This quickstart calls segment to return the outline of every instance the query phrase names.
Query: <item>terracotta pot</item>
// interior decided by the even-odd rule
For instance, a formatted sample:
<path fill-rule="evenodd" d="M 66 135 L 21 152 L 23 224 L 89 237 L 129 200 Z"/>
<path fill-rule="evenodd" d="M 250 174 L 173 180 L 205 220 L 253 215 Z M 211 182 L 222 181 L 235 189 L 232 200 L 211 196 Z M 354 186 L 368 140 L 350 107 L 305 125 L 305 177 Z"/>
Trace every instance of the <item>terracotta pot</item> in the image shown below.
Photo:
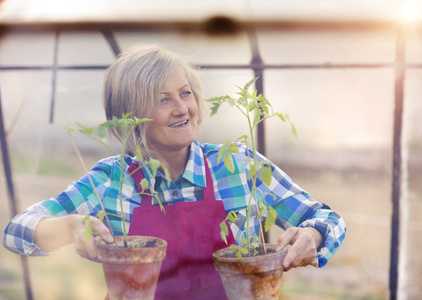
<path fill-rule="evenodd" d="M 233 256 L 237 250 L 230 247 L 219 250 L 213 253 L 213 259 L 215 267 L 220 274 L 228 300 L 249 300 L 262 300 L 279 299 L 283 269 L 282 264 L 287 251 L 286 249 L 275 252 L 276 245 L 267 244 L 267 251 L 272 252 L 264 255 L 259 255 L 251 257 L 237 258 Z"/>
<path fill-rule="evenodd" d="M 97 257 L 102 263 L 103 269 L 108 290 L 108 296 L 110 300 L 119 299 L 154 299 L 156 287 L 160 272 L 162 261 L 165 257 L 167 248 L 167 241 L 158 238 L 142 236 L 128 236 L 128 247 L 123 247 L 123 237 L 116 237 L 116 244 L 107 244 L 101 240 L 97 245 Z"/>

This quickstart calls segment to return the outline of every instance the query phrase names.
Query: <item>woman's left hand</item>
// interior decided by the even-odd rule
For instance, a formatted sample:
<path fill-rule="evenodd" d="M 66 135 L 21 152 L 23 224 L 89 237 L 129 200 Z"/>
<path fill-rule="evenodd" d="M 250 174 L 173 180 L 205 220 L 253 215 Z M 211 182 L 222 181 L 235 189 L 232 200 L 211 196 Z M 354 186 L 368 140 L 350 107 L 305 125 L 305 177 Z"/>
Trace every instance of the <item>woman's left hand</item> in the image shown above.
<path fill-rule="evenodd" d="M 319 231 L 311 227 L 299 228 L 301 227 L 290 227 L 279 237 L 276 250 L 282 249 L 288 245 L 291 245 L 286 255 L 283 263 L 284 271 L 287 271 L 293 268 L 306 266 L 313 263 L 315 256 L 316 258 L 317 250 L 322 241 L 322 236 Z"/>

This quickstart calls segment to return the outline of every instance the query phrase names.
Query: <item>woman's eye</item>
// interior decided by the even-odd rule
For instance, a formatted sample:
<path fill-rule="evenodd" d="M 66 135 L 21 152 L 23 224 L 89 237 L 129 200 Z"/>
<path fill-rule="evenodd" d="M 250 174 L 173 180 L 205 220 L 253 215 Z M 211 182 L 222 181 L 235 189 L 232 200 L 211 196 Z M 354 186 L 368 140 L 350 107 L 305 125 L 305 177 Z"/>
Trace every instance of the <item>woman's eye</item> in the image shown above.
<path fill-rule="evenodd" d="M 169 102 L 169 98 L 163 98 L 160 100 L 160 104 L 165 104 Z"/>
<path fill-rule="evenodd" d="M 185 91 L 181 93 L 182 98 L 183 97 L 187 97 L 192 94 L 191 91 Z"/>

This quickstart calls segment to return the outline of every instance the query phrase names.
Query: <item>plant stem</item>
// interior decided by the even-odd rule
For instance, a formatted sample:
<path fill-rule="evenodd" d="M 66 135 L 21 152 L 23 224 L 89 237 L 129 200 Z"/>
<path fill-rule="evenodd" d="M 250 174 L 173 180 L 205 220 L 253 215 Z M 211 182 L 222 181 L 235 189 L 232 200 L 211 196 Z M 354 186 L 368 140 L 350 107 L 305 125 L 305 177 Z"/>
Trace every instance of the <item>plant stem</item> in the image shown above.
<path fill-rule="evenodd" d="M 119 192 L 120 190 L 119 197 L 120 207 L 122 215 L 122 225 L 124 240 L 123 238 L 124 243 L 124 247 L 127 247 L 127 237 L 124 213 L 123 206 L 123 182 L 124 162 L 124 151 L 127 140 L 128 139 L 125 135 L 122 139 L 122 144 L 120 156 L 120 165 L 121 163 L 120 169 L 120 173 Z"/>
<path fill-rule="evenodd" d="M 75 141 L 73 138 L 72 134 L 68 131 L 72 144 L 79 160 L 85 172 L 88 176 L 88 178 L 96 196 L 98 200 L 102 210 L 105 212 L 105 209 L 100 196 L 99 195 L 93 182 L 91 177 L 88 172 L 86 165 L 79 150 L 78 146 L 77 146 Z M 110 230 L 110 232 L 113 238 L 113 239 L 115 243 L 115 238 L 114 233 L 112 229 L 111 224 L 108 217 L 106 213 L 105 213 L 105 217 Z"/>
<path fill-rule="evenodd" d="M 248 206 L 249 208 L 247 218 L 247 235 L 248 245 L 249 247 L 250 239 L 250 234 L 249 230 L 251 205 L 252 197 L 255 196 L 255 201 L 257 201 L 256 196 L 255 188 L 256 184 L 256 176 L 252 176 L 252 186 L 253 188 L 251 192 L 251 197 L 250 195 Z M 246 110 L 246 115 L 248 122 L 249 130 L 249 134 L 251 139 L 253 154 L 254 164 L 256 163 L 255 152 L 255 145 L 253 131 L 249 112 L 250 111 Z M 247 141 L 245 141 L 246 145 L 249 162 L 250 165 L 250 157 L 248 148 Z"/>
<path fill-rule="evenodd" d="M 247 219 L 247 234 L 248 246 L 250 246 L 249 243 L 250 236 L 249 229 L 249 225 L 250 211 L 252 196 L 254 196 L 255 200 L 255 205 L 258 213 L 259 212 L 258 199 L 258 198 L 256 194 L 256 186 L 257 176 L 255 175 L 253 176 L 252 177 L 252 184 L 253 188 L 250 199 L 249 198 L 249 203 L 248 207 L 249 207 Z M 256 157 L 256 150 L 253 129 L 251 122 L 249 111 L 247 109 L 247 117 L 249 128 L 251 141 L 252 145 L 253 157 L 254 164 L 258 163 L 257 162 Z M 266 248 L 263 232 L 261 219 L 258 220 L 259 224 L 259 237 L 262 241 L 263 248 L 265 254 L 267 253 Z M 249 162 L 250 160 L 249 152 L 248 147 L 246 142 L 248 156 Z"/>

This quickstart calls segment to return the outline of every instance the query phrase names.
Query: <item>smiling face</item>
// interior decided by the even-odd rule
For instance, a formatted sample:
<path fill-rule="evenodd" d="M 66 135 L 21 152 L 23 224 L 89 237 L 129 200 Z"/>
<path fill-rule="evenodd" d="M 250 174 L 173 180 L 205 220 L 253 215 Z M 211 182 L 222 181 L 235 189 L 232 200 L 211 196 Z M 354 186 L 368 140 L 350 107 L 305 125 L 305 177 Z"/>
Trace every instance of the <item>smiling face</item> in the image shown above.
<path fill-rule="evenodd" d="M 158 109 L 153 121 L 148 123 L 146 134 L 148 146 L 157 157 L 170 151 L 187 151 L 190 144 L 195 140 L 198 128 L 198 107 L 197 102 L 191 88 L 185 72 L 183 68 L 177 68 L 163 85 L 159 93 L 160 94 Z"/>

